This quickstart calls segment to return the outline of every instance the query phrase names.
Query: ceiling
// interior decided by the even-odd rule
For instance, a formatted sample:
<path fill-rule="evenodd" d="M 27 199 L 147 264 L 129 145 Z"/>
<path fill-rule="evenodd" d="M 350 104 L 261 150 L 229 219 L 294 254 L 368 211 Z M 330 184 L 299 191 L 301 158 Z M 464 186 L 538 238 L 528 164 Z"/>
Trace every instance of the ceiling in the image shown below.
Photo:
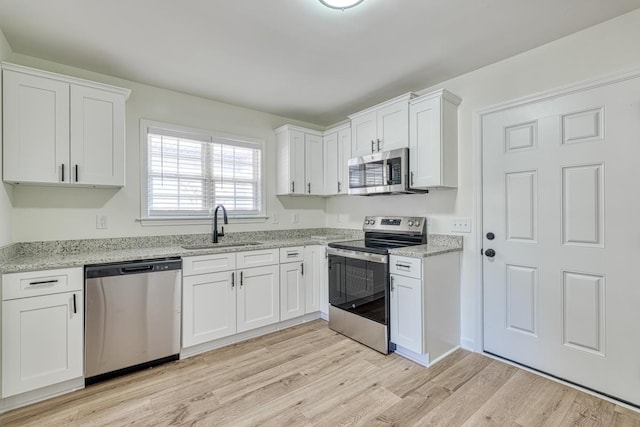
<path fill-rule="evenodd" d="M 357 7 L 343 11 L 330 9 L 314 0 L 0 0 L 0 26 L 14 52 L 279 115 L 324 126 L 344 120 L 346 115 L 408 91 L 417 91 L 551 41 L 640 7 L 639 0 L 365 0 Z"/>

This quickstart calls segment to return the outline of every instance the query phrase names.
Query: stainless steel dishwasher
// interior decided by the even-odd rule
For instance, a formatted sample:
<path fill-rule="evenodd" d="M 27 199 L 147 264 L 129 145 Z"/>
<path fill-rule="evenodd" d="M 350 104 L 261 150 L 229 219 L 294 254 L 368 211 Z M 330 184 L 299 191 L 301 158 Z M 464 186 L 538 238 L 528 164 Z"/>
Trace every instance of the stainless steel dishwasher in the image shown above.
<path fill-rule="evenodd" d="M 181 312 L 181 259 L 158 259 L 152 260 L 85 266 L 85 384 L 89 384 L 168 361 L 178 359 L 180 348 Z"/>

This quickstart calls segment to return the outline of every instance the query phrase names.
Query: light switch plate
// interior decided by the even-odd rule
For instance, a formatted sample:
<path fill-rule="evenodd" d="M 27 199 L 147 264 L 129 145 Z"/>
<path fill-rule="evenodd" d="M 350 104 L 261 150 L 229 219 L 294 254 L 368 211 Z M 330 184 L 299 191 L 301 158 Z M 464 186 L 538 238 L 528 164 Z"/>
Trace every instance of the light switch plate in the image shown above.
<path fill-rule="evenodd" d="M 469 218 L 456 218 L 452 220 L 451 225 L 451 232 L 462 233 L 471 233 L 471 219 Z"/>
<path fill-rule="evenodd" d="M 274 224 L 278 224 L 279 222 L 279 216 L 278 212 L 274 212 L 272 216 L 272 223 Z"/>
<path fill-rule="evenodd" d="M 294 223 L 298 223 L 299 221 L 299 214 L 297 212 L 293 212 L 291 216 L 291 222 Z"/>

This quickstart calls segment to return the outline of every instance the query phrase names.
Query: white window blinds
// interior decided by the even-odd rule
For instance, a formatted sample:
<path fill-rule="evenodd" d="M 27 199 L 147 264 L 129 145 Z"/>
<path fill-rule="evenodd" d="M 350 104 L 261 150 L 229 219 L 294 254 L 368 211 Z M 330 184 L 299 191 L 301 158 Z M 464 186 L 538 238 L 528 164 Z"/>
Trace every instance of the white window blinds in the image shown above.
<path fill-rule="evenodd" d="M 148 173 L 147 188 L 147 217 L 210 217 L 216 205 L 223 204 L 231 217 L 254 217 L 263 216 L 262 143 L 244 140 L 240 137 L 223 137 L 184 133 L 163 129 L 157 129 L 150 127 L 147 133 L 147 169 Z"/>

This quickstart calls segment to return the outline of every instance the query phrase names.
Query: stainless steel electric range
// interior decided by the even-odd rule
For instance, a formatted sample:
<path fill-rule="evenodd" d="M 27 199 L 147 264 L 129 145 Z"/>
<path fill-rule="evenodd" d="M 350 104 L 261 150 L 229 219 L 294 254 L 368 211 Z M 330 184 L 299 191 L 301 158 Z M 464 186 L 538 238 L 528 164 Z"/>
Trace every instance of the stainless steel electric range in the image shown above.
<path fill-rule="evenodd" d="M 426 220 L 422 217 L 377 217 L 369 216 L 364 219 L 363 230 L 365 234 L 364 240 L 358 240 L 330 243 L 327 251 L 329 262 L 329 327 L 386 355 L 389 351 L 389 296 L 390 292 L 389 281 L 388 255 L 390 249 L 423 244 L 427 243 Z"/>

